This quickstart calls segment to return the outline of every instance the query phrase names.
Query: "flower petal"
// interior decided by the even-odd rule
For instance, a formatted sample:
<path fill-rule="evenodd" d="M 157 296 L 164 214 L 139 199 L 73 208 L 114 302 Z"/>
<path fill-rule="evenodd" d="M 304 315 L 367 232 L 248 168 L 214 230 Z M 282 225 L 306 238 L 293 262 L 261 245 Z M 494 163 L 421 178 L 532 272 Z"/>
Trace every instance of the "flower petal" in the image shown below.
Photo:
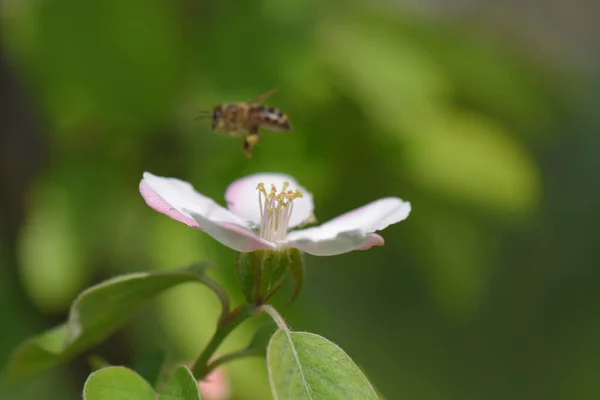
<path fill-rule="evenodd" d="M 330 256 L 342 254 L 356 250 L 365 250 L 377 245 L 383 245 L 383 239 L 378 234 L 366 234 L 358 230 L 338 233 L 335 237 L 324 239 L 313 239 L 306 237 L 300 237 L 289 239 L 281 243 L 286 246 L 296 248 L 306 253 L 318 256 Z"/>
<path fill-rule="evenodd" d="M 312 255 L 336 255 L 359 249 L 364 250 L 377 245 L 383 245 L 383 238 L 373 232 L 384 229 L 391 224 L 402 221 L 409 215 L 411 208 L 410 204 L 397 198 L 385 198 L 373 202 L 336 218 L 319 226 L 289 233 L 286 240 L 283 244 L 297 248 Z"/>
<path fill-rule="evenodd" d="M 373 233 L 367 235 L 367 239 L 369 239 L 357 250 L 367 250 L 375 246 L 383 246 L 385 243 L 383 237 L 377 234 Z"/>
<path fill-rule="evenodd" d="M 145 179 L 142 179 L 139 186 L 140 193 L 150 207 L 155 210 L 170 217 L 171 218 L 195 228 L 200 229 L 198 223 L 186 213 L 185 214 L 181 211 L 172 206 L 161 197 L 153 190 Z"/>
<path fill-rule="evenodd" d="M 238 251 L 249 252 L 264 248 L 272 248 L 274 245 L 256 236 L 247 226 L 246 222 L 209 198 L 195 191 L 192 185 L 180 179 L 159 177 L 146 172 L 140 184 L 140 192 L 149 206 L 157 211 L 197 229 L 204 231 L 223 244 Z"/>
<path fill-rule="evenodd" d="M 292 177 L 284 174 L 274 173 L 258 173 L 237 180 L 230 184 L 225 194 L 225 198 L 231 211 L 240 217 L 257 225 L 260 225 L 261 214 L 258 201 L 259 193 L 256 187 L 259 183 L 263 182 L 268 192 L 271 184 L 276 185 L 277 190 L 281 190 L 284 182 L 289 182 L 289 186 L 288 190 L 293 190 L 300 189 L 303 193 L 303 197 L 294 200 L 293 205 L 293 210 L 289 225 L 290 228 L 297 226 L 312 217 L 314 208 L 313 196 Z"/>
<path fill-rule="evenodd" d="M 201 228 L 210 236 L 224 245 L 233 249 L 239 252 L 253 252 L 261 249 L 276 248 L 277 246 L 259 237 L 249 229 L 243 226 L 228 222 L 218 222 L 205 218 L 205 217 L 190 210 L 186 210 L 198 223 Z"/>

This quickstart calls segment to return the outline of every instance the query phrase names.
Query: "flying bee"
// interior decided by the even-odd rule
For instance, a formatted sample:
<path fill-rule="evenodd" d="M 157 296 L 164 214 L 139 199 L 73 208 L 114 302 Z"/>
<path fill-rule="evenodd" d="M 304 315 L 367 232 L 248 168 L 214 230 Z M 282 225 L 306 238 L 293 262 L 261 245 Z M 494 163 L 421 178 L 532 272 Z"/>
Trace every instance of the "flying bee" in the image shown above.
<path fill-rule="evenodd" d="M 236 137 L 243 136 L 243 149 L 244 153 L 247 157 L 251 156 L 253 147 L 259 142 L 259 132 L 260 128 L 274 132 L 288 132 L 291 128 L 288 117 L 276 108 L 261 105 L 266 99 L 276 92 L 277 87 L 247 102 L 225 103 L 214 107 L 212 111 L 205 111 L 197 118 L 212 118 L 212 128 L 213 132 L 222 131 Z"/>

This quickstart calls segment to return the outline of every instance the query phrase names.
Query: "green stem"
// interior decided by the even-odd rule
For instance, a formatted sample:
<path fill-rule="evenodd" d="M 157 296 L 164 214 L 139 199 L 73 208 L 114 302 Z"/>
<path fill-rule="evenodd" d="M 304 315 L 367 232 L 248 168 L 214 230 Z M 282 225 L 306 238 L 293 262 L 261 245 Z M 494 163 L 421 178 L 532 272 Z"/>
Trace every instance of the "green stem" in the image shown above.
<path fill-rule="evenodd" d="M 208 364 L 206 368 L 206 376 L 215 369 L 221 365 L 236 359 L 246 357 L 259 356 L 263 354 L 264 350 L 259 348 L 249 348 L 228 354 L 216 359 Z"/>
<path fill-rule="evenodd" d="M 289 328 L 279 313 L 272 306 L 268 305 L 262 305 L 256 309 L 259 312 L 264 312 L 270 315 L 278 327 L 280 329 L 289 333 L 290 332 Z"/>
<path fill-rule="evenodd" d="M 192 371 L 197 380 L 203 379 L 210 371 L 208 367 L 210 358 L 228 335 L 238 326 L 254 314 L 254 308 L 246 304 L 237 308 L 219 321 L 216 331 L 211 340 L 197 359 L 192 367 Z"/>
<path fill-rule="evenodd" d="M 201 283 L 207 286 L 216 294 L 219 299 L 221 303 L 221 311 L 220 320 L 225 319 L 229 313 L 230 306 L 229 299 L 226 293 L 222 287 L 214 281 L 206 276 L 196 275 L 196 279 Z"/>

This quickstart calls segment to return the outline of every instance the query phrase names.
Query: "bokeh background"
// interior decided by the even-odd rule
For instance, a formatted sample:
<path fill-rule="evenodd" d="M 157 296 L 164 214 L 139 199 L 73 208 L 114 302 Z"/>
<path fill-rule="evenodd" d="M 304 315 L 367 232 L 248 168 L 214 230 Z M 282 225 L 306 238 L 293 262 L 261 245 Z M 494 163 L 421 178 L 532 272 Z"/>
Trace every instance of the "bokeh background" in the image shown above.
<path fill-rule="evenodd" d="M 196 260 L 215 260 L 213 275 L 240 301 L 234 274 L 235 254 L 203 234 L 150 210 L 137 192 L 142 171 L 185 179 L 220 202 L 228 182 L 255 171 L 282 171 L 293 175 L 315 195 L 317 217 L 321 222 L 380 197 L 395 195 L 414 204 L 409 219 L 384 231 L 387 246 L 334 257 L 307 257 L 306 287 L 295 304 L 282 311 L 292 328 L 321 334 L 345 348 L 388 399 L 588 399 L 600 397 L 600 265 L 597 248 L 600 223 L 600 99 L 598 2 L 586 0 L 345 1 L 287 0 L 215 1 L 165 0 L 2 0 L 0 72 L 0 365 L 19 342 L 65 320 L 71 299 L 85 287 L 120 273 L 183 267 Z M 90 368 L 85 357 L 97 353 L 112 363 L 138 366 L 161 350 L 190 360 L 210 337 L 219 311 L 216 299 L 205 289 L 192 285 L 168 291 L 109 341 L 63 367 L 15 386 L 0 387 L 1 399 L 77 399 Z M 280 89 L 268 102 L 289 114 L 294 130 L 289 134 L 264 134 L 251 161 L 242 156 L 240 140 L 209 132 L 209 121 L 193 121 L 198 112 L 224 101 L 249 99 L 277 85 Z M 270 399 L 263 360 L 251 359 L 232 363 L 228 370 L 238 400 Z M 225 346 L 231 350 L 244 344 L 254 328 L 245 324 Z"/>

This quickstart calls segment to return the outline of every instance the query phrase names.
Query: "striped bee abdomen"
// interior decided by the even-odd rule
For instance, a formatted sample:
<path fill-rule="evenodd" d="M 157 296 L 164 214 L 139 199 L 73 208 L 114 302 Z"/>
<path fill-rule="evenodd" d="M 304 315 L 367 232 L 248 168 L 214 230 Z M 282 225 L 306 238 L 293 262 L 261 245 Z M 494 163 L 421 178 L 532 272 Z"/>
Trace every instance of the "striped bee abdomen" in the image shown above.
<path fill-rule="evenodd" d="M 285 132 L 290 130 L 291 126 L 289 122 L 288 117 L 278 109 L 272 107 L 260 106 L 256 106 L 251 109 L 251 114 L 253 114 L 258 124 L 264 129 L 276 132 Z"/>

